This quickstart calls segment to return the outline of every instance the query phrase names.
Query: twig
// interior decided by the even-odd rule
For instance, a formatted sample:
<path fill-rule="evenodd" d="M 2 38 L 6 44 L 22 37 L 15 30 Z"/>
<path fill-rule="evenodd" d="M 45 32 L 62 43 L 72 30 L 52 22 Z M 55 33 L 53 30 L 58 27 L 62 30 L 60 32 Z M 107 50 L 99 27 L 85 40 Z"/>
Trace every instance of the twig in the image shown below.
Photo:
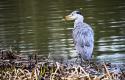
<path fill-rule="evenodd" d="M 106 63 L 103 64 L 107 74 L 110 79 L 111 79 L 111 77 L 110 73 L 105 64 Z"/>
<path fill-rule="evenodd" d="M 57 67 L 54 73 L 51 74 L 50 79 L 50 80 L 54 80 L 54 77 L 58 70 L 60 66 L 58 62 L 56 62 Z"/>
<path fill-rule="evenodd" d="M 83 71 L 86 76 L 88 76 L 89 80 L 91 80 L 90 75 L 89 77 L 89 73 L 88 73 L 79 65 L 80 70 Z"/>

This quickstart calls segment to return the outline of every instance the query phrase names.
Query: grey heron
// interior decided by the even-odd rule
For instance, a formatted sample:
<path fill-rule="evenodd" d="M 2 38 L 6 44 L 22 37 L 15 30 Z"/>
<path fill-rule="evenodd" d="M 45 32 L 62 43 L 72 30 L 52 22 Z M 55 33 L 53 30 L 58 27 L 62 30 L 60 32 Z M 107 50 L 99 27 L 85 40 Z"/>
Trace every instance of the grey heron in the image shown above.
<path fill-rule="evenodd" d="M 93 51 L 94 43 L 94 33 L 92 28 L 91 27 L 91 26 L 84 22 L 84 18 L 81 14 L 80 11 L 74 11 L 67 16 L 65 16 L 65 20 L 74 20 L 74 27 L 72 31 L 73 42 L 74 42 L 75 47 L 76 51 L 78 54 L 78 55 L 82 60 L 87 61 L 91 60 Z"/>

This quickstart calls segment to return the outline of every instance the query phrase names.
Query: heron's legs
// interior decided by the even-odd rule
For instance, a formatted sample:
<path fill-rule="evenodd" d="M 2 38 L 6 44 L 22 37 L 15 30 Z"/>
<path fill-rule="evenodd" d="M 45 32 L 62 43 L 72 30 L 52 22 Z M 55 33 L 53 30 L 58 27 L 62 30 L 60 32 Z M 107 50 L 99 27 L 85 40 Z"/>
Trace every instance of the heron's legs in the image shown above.
<path fill-rule="evenodd" d="M 85 62 L 79 53 L 75 62 L 76 63 L 80 64 L 78 65 L 83 65 Z"/>
<path fill-rule="evenodd" d="M 79 56 L 77 56 L 75 62 L 76 64 L 79 60 Z"/>
<path fill-rule="evenodd" d="M 86 67 L 91 65 L 93 62 L 93 60 L 84 60 L 81 55 L 82 54 L 78 54 L 77 58 L 75 62 L 76 63 L 82 66 L 86 66 Z"/>
<path fill-rule="evenodd" d="M 80 61 L 80 65 L 81 65 L 85 62 L 82 57 L 80 53 L 79 55 Z"/>

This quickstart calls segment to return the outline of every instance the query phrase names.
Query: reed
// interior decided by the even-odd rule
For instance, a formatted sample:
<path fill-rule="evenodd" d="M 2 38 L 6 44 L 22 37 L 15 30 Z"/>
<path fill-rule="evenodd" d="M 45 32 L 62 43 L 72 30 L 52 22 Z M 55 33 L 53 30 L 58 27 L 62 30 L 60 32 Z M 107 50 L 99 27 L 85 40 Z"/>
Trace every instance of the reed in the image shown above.
<path fill-rule="evenodd" d="M 18 59 L 15 61 L 10 60 L 12 59 L 2 59 L 4 58 L 0 59 L 0 80 L 125 80 L 125 72 L 124 70 L 120 70 L 120 68 L 110 67 L 113 65 L 110 63 L 105 63 L 107 62 L 99 63 L 91 63 L 88 65 L 82 65 L 82 66 L 78 64 L 72 64 L 68 63 L 68 65 L 64 63 L 56 62 L 52 62 L 48 60 L 39 60 L 35 58 L 35 60 L 33 59 L 23 61 L 23 59 L 22 59 L 18 61 Z M 113 71 L 112 68 L 115 68 Z M 18 64 L 16 63 L 17 61 L 18 63 Z M 125 65 L 123 65 L 124 66 L 125 68 Z M 5 58 L 7 58 L 6 56 Z M 13 58 L 12 56 L 11 58 Z M 12 51 L 11 52 L 12 54 Z M 3 52 L 2 53 L 3 55 Z"/>

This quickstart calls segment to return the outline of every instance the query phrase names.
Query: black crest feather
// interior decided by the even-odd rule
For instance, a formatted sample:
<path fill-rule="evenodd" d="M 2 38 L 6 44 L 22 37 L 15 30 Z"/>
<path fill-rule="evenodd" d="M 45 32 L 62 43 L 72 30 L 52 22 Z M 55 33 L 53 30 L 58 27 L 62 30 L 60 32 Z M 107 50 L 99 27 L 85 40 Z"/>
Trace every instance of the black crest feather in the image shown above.
<path fill-rule="evenodd" d="M 81 15 L 81 12 L 80 11 L 76 11 L 76 13 Z"/>

